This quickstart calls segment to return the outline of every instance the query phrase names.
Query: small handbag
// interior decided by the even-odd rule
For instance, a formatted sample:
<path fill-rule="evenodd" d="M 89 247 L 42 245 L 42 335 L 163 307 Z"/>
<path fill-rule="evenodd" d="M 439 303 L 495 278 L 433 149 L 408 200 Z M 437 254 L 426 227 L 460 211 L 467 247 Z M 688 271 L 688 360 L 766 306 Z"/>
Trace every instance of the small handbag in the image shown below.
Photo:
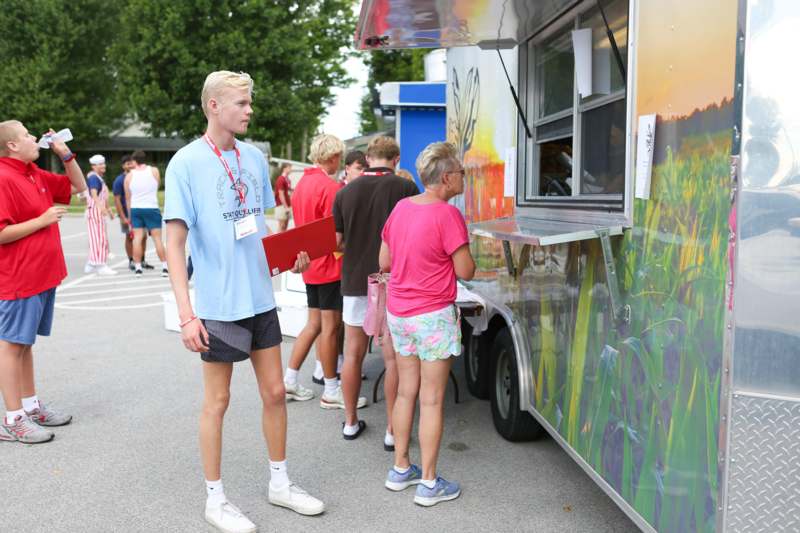
<path fill-rule="evenodd" d="M 377 272 L 368 276 L 367 301 L 367 308 L 363 325 L 363 329 L 367 335 L 375 337 L 388 336 L 389 332 L 386 314 L 387 285 L 390 278 L 390 273 Z"/>

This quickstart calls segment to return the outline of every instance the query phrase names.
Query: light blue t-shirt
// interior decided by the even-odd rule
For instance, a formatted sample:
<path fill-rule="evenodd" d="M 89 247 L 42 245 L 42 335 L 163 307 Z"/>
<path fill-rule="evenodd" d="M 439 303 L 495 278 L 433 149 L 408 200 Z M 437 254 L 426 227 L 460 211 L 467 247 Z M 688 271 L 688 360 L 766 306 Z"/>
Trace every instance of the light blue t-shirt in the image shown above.
<path fill-rule="evenodd" d="M 195 288 L 195 312 L 199 318 L 224 321 L 232 321 L 250 317 L 275 308 L 274 296 L 268 267 L 261 239 L 267 235 L 264 210 L 275 206 L 267 165 L 263 152 L 251 145 L 236 140 L 241 157 L 241 176 L 240 178 L 234 150 L 222 152 L 236 180 L 243 180 L 245 188 L 245 206 L 240 205 L 241 200 L 221 162 L 206 142 L 200 138 L 179 150 L 168 164 L 165 181 L 165 220 L 182 219 L 188 227 L 188 241 L 194 269 L 193 279 Z M 258 232 L 236 241 L 233 222 L 252 212 L 256 214 Z"/>

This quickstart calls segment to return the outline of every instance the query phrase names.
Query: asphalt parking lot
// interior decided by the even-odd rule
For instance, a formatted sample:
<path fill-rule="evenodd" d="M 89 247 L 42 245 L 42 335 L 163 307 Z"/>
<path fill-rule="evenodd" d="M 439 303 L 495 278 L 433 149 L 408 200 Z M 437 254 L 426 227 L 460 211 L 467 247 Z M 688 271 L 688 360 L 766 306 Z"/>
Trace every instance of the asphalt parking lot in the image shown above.
<path fill-rule="evenodd" d="M 74 414 L 72 425 L 57 429 L 54 442 L 36 446 L 0 442 L 0 500 L 4 516 L 0 531 L 32 532 L 211 532 L 203 518 L 205 493 L 197 443 L 197 415 L 202 395 L 199 357 L 184 350 L 178 334 L 165 330 L 161 294 L 170 290 L 168 280 L 161 278 L 159 267 L 137 280 L 128 272 L 117 221 L 110 222 L 111 251 L 117 255 L 109 262 L 120 274 L 105 279 L 82 273 L 88 244 L 83 217 L 67 217 L 60 225 L 70 275 L 59 290 L 53 335 L 39 340 L 34 349 L 40 398 Z M 440 474 L 462 483 L 463 493 L 460 499 L 427 509 L 412 504 L 413 490 L 397 494 L 383 489 L 383 481 L 393 458 L 381 448 L 386 414 L 383 402 L 371 404 L 372 385 L 383 367 L 378 353 L 366 359 L 363 393 L 370 398 L 370 405 L 360 413 L 369 426 L 361 438 L 352 442 L 341 439 L 343 412 L 321 410 L 317 400 L 289 404 L 288 462 L 291 479 L 327 503 L 327 511 L 321 517 L 304 517 L 266 503 L 267 458 L 260 428 L 260 402 L 250 364 L 241 362 L 234 371 L 231 402 L 224 431 L 223 478 L 227 496 L 264 531 L 463 531 L 612 532 L 638 531 L 633 524 L 551 438 L 529 443 L 507 443 L 494 432 L 488 403 L 472 398 L 462 385 L 462 403 L 453 403 L 452 387 L 447 398 L 445 428 L 440 459 Z M 320 393 L 322 388 L 311 384 L 312 354 L 301 372 L 301 382 Z M 286 337 L 282 349 L 285 364 L 293 339 Z M 412 445 L 412 459 L 419 459 L 418 446 Z M 463 369 L 459 360 L 454 369 L 460 379 Z"/>

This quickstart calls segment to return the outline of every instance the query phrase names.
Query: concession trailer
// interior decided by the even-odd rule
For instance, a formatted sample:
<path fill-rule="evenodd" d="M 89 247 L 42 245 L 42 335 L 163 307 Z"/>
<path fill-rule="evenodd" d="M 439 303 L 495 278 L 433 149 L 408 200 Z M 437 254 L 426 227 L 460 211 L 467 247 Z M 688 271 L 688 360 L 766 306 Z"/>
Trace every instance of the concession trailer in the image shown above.
<path fill-rule="evenodd" d="M 358 48 L 370 50 L 429 47 L 447 49 L 446 137 L 458 147 L 467 171 L 465 194 L 458 200 L 469 225 L 478 274 L 466 286 L 481 304 L 466 310 L 465 368 L 470 393 L 490 400 L 495 427 L 508 440 L 532 439 L 548 432 L 605 492 L 645 531 L 800 531 L 800 69 L 791 59 L 800 52 L 800 2 L 792 0 L 364 0 L 356 34 Z"/>

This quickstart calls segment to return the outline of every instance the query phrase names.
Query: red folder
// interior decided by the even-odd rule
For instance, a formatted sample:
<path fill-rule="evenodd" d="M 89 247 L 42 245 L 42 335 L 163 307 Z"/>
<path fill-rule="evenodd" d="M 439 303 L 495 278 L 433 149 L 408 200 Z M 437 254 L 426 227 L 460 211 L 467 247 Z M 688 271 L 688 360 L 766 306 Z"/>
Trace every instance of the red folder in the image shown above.
<path fill-rule="evenodd" d="M 294 266 L 299 252 L 306 251 L 312 260 L 332 253 L 337 250 L 335 226 L 332 215 L 294 228 L 281 233 L 272 234 L 262 239 L 267 261 L 271 276 L 275 276 L 290 269 Z"/>

